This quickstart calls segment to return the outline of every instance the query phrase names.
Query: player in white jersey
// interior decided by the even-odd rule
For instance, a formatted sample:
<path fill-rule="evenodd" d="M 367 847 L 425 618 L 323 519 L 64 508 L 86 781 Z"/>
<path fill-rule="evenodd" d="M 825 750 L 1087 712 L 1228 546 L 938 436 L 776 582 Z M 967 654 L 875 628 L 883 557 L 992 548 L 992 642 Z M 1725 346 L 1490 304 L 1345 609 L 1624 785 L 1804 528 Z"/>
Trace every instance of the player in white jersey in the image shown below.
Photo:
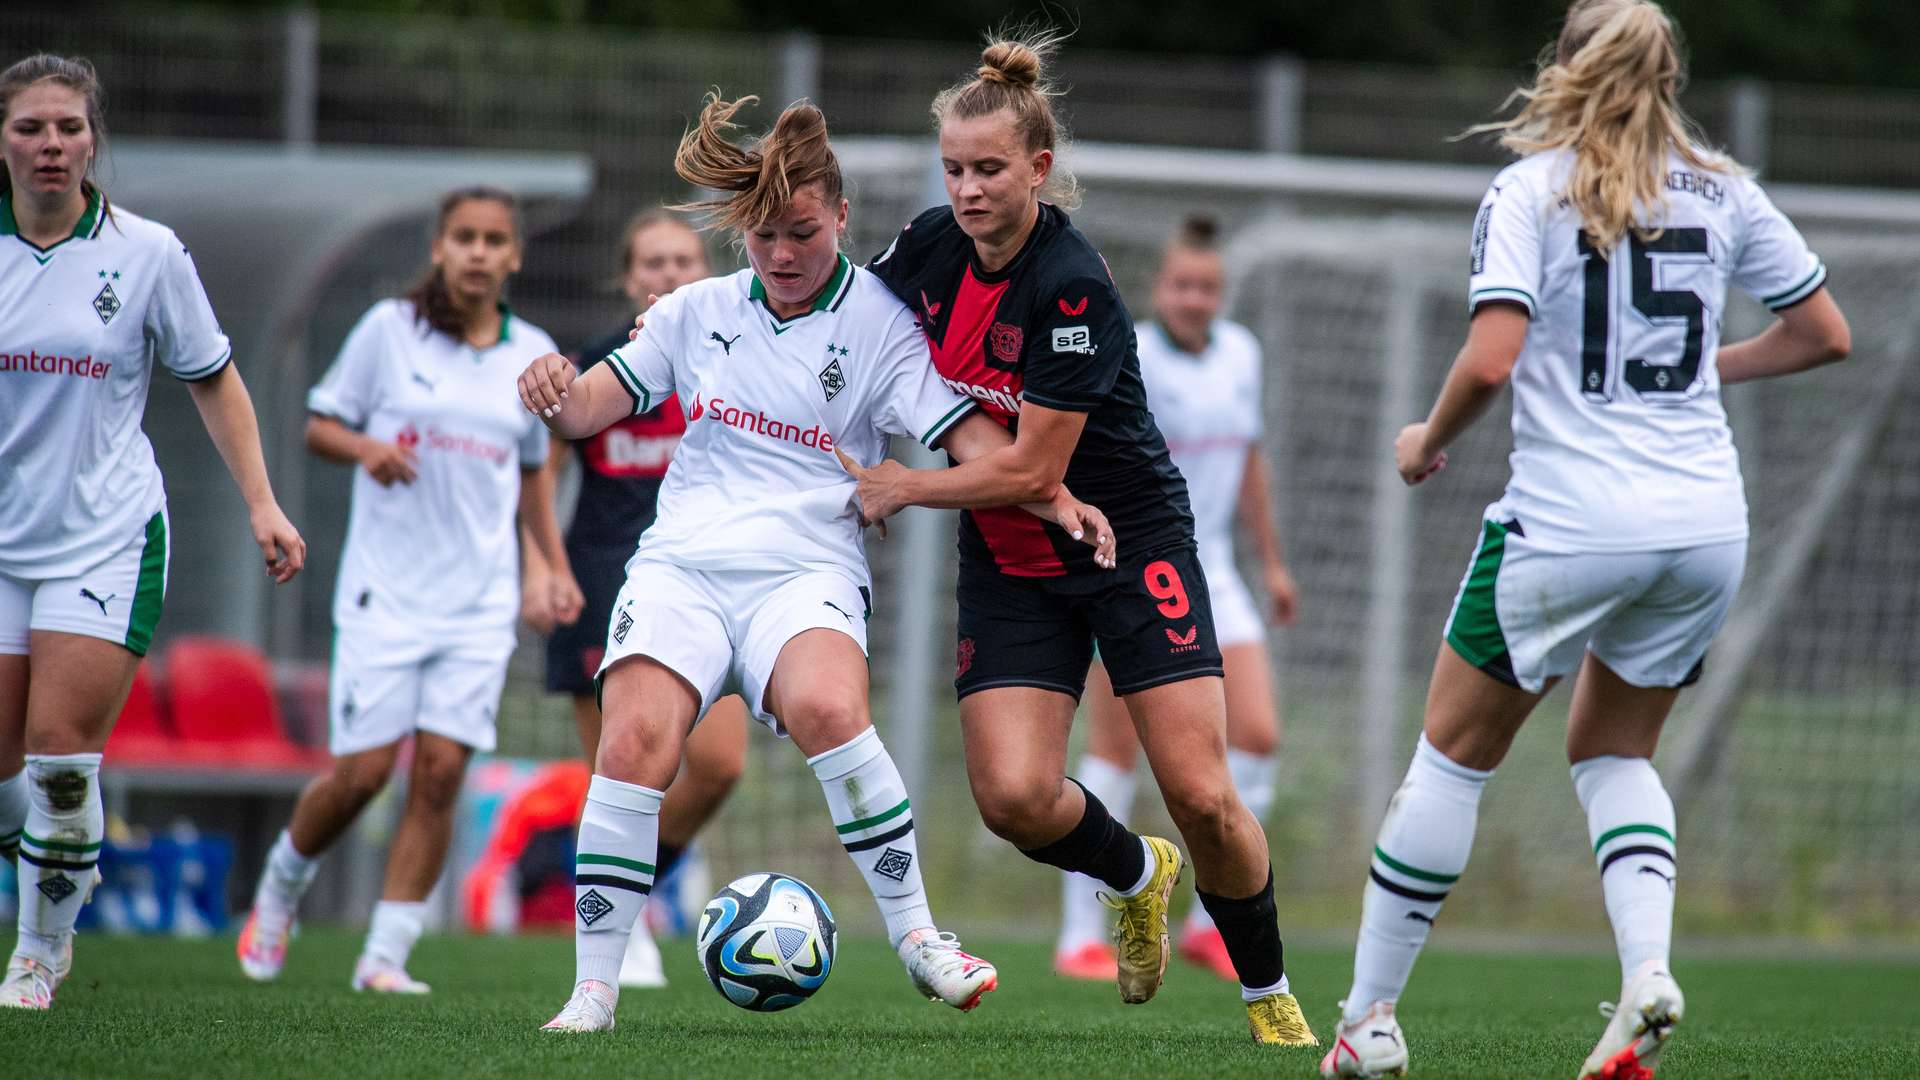
<path fill-rule="evenodd" d="M 685 735 L 718 696 L 737 688 L 756 717 L 795 741 L 820 779 L 837 835 L 881 908 L 890 940 L 920 993 L 966 1011 L 997 985 L 997 971 L 935 928 L 922 883 L 912 810 L 898 771 L 869 720 L 865 639 L 872 594 L 850 476 L 836 455 L 871 464 L 882 458 L 895 434 L 971 457 L 1011 443 L 1003 430 L 939 380 L 916 320 L 881 283 L 838 251 L 848 209 L 823 115 L 810 104 L 790 106 L 751 151 L 727 141 L 731 117 L 752 98 L 727 103 L 714 97 L 681 143 L 675 168 L 689 184 L 732 194 L 707 208 L 742 240 L 751 269 L 681 286 L 649 311 L 637 338 L 582 375 L 561 356 L 541 358 L 520 379 L 522 400 L 558 434 L 576 440 L 676 393 L 688 422 L 615 608 L 600 673 L 605 719 L 576 853 L 576 980 L 570 1000 L 546 1030 L 581 1032 L 612 1028 L 624 942 L 653 885 L 662 791 L 675 776 Z M 1066 496 L 1035 511 L 1089 529 Z"/>
<path fill-rule="evenodd" d="M 528 359 L 554 351 L 553 340 L 502 303 L 505 286 L 522 261 L 520 224 L 515 196 L 495 187 L 457 188 L 441 200 L 426 274 L 405 296 L 376 303 L 350 332 L 334 363 L 308 397 L 307 446 L 325 459 L 355 466 L 349 523 L 332 605 L 335 635 L 329 690 L 331 769 L 307 785 L 268 858 L 236 950 L 245 975 L 263 982 L 279 974 L 298 901 L 313 877 L 316 862 L 385 785 L 409 736 L 413 742 L 406 800 L 389 849 L 384 886 L 350 984 L 356 990 L 417 994 L 429 988 L 406 973 L 407 958 L 422 929 L 427 897 L 442 872 L 461 782 L 471 755 L 495 746 L 495 718 L 521 603 L 517 520 L 540 548 L 553 579 L 548 600 L 561 620 L 577 617 L 581 600 L 561 545 L 546 471 L 547 434 L 514 400 L 512 386 Z"/>
<path fill-rule="evenodd" d="M 1274 799 L 1280 725 L 1264 631 L 1265 618 L 1290 624 L 1295 616 L 1296 587 L 1285 562 L 1270 502 L 1267 472 L 1262 450 L 1261 347 L 1250 329 L 1220 317 L 1225 295 L 1225 274 L 1213 219 L 1197 215 L 1187 218 L 1163 251 L 1151 294 L 1156 321 L 1139 329 L 1138 354 L 1150 408 L 1190 492 L 1199 556 L 1211 598 L 1215 629 L 1225 668 L 1227 765 L 1236 787 L 1255 819 L 1264 821 Z M 1095 663 L 1088 680 L 1089 728 L 1087 748 L 1073 775 L 1121 821 L 1131 815 L 1139 742 L 1123 700 L 1115 695 L 1104 665 Z M 1056 973 L 1100 982 L 1115 979 L 1117 959 L 1111 938 L 1109 909 L 1099 901 L 1097 884 L 1081 875 L 1062 875 L 1062 918 L 1054 959 Z M 1180 955 L 1226 979 L 1238 979 L 1224 941 L 1203 903 L 1192 903 L 1175 947 Z M 1264 616 L 1235 565 L 1232 532 L 1236 513 L 1257 547 L 1268 604 Z"/>
<path fill-rule="evenodd" d="M 1825 287 L 1826 269 L 1740 165 L 1700 146 L 1674 95 L 1683 73 L 1668 16 L 1644 0 L 1584 0 L 1574 5 L 1515 117 L 1485 126 L 1522 158 L 1496 176 L 1475 218 L 1471 248 L 1470 333 L 1427 420 L 1402 430 L 1393 451 L 1402 478 L 1415 485 L 1445 465 L 1444 450 L 1512 383 L 1514 447 L 1507 493 L 1491 506 L 1445 631 L 1411 768 L 1389 806 L 1373 852 L 1351 987 L 1324 1075 L 1377 1076 L 1405 1072 L 1409 1058 L 1394 1006 L 1446 896 L 1466 867 L 1483 789 L 1534 705 L 1561 677 L 1575 677 L 1566 744 L 1622 966 L 1619 996 L 1601 1009 L 1612 1018 L 1577 1075 L 1618 1080 L 1648 1079 L 1686 1006 L 1669 966 L 1677 851 L 1674 806 L 1649 759 L 1680 688 L 1695 678 L 1739 584 L 1748 536 L 1741 478 L 1720 398 L 1721 384 L 1800 371 L 1847 355 L 1849 327 Z M 1780 317 L 1756 338 L 1721 345 L 1729 285 L 1759 300 Z"/>
<path fill-rule="evenodd" d="M 159 618 L 166 587 L 170 538 L 162 478 L 140 424 L 155 363 L 183 381 L 248 505 L 251 527 L 273 579 L 284 584 L 303 566 L 306 546 L 275 502 L 264 464 L 253 407 L 185 246 L 167 227 L 113 206 L 91 177 L 103 137 L 100 82 L 88 63 L 40 54 L 0 71 L 0 399 L 0 856 L 18 859 L 18 938 L 0 986 L 0 1006 L 46 1010 L 70 966 L 74 922 L 96 879 L 105 826 L 98 777 L 101 754 Z"/>

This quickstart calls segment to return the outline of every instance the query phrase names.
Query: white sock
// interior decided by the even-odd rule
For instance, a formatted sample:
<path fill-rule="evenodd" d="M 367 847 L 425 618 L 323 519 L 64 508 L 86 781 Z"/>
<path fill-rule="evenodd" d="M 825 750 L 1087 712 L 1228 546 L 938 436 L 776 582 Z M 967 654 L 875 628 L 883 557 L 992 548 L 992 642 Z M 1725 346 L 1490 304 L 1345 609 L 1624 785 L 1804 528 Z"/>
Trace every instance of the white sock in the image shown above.
<path fill-rule="evenodd" d="M 283 829 L 270 850 L 255 895 L 255 908 L 270 917 L 291 917 L 313 879 L 317 866 L 317 859 L 301 854 L 293 844 L 289 831 Z"/>
<path fill-rule="evenodd" d="M 1241 800 L 1263 828 L 1276 796 L 1278 754 L 1256 754 L 1229 748 L 1226 755 L 1230 775 Z M 1196 901 L 1189 908 L 1185 921 L 1185 932 L 1193 933 L 1213 929 L 1214 923 L 1204 905 Z M 1273 992 L 1288 992 L 1284 989 Z"/>
<path fill-rule="evenodd" d="M 1062 921 L 1056 947 L 1061 953 L 1110 940 L 1112 913 L 1096 898 L 1101 884 L 1087 875 L 1062 872 Z M 1104 805 L 1112 817 L 1123 824 L 1129 816 L 1136 791 L 1135 772 L 1092 754 L 1084 754 L 1074 774 L 1075 779 Z"/>
<path fill-rule="evenodd" d="M 1676 878 L 1675 814 L 1672 802 L 1649 759 L 1601 756 L 1572 765 L 1571 774 L 1581 803 L 1587 813 L 1590 838 L 1600 870 L 1606 908 L 1614 929 L 1624 980 L 1648 964 L 1665 969 L 1669 961 Z"/>
<path fill-rule="evenodd" d="M 376 903 L 363 950 L 363 958 L 388 968 L 404 969 L 413 947 L 422 933 L 427 904 L 423 901 L 412 902 L 381 899 Z"/>
<path fill-rule="evenodd" d="M 29 809 L 23 826 L 18 853 L 18 942 L 15 953 L 55 967 L 61 939 L 70 932 L 91 886 L 104 836 L 104 812 L 98 780 L 100 753 L 63 755 L 27 755 Z"/>
<path fill-rule="evenodd" d="M 658 843 L 661 791 L 595 774 L 591 781 L 576 845 L 576 983 L 593 979 L 615 988 L 630 933 L 652 887 Z"/>
<path fill-rule="evenodd" d="M 1153 850 L 1147 843 L 1144 837 L 1140 837 L 1139 842 L 1143 851 L 1144 865 L 1140 878 L 1130 887 L 1120 891 L 1119 896 L 1128 899 L 1138 896 L 1146 889 L 1151 882 L 1157 866 L 1156 858 Z"/>
<path fill-rule="evenodd" d="M 875 729 L 871 727 L 845 744 L 808 759 L 825 794 L 837 835 L 872 893 L 884 918 L 890 942 L 897 949 L 909 932 L 935 926 L 922 883 L 912 811 L 900 774 Z"/>
<path fill-rule="evenodd" d="M 1353 1023 L 1376 1001 L 1397 1001 L 1446 897 L 1466 866 L 1476 826 L 1479 800 L 1491 772 L 1470 769 L 1445 758 L 1422 734 L 1405 780 L 1392 799 L 1380 831 L 1364 892 L 1362 922 L 1356 952 L 1354 982 L 1346 998 L 1345 1019 Z"/>
<path fill-rule="evenodd" d="M 0 859 L 13 861 L 29 809 L 25 768 L 8 779 L 0 780 Z"/>

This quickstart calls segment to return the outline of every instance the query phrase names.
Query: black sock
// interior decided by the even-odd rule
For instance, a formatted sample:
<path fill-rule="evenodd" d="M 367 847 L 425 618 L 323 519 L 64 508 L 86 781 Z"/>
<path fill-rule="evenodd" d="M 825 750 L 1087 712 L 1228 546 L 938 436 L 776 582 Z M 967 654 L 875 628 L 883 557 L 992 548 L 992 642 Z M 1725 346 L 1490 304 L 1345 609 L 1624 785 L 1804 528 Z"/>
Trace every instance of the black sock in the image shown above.
<path fill-rule="evenodd" d="M 654 877 L 655 882 L 665 879 L 672 869 L 685 853 L 685 846 L 660 842 L 657 847 Z"/>
<path fill-rule="evenodd" d="M 1146 871 L 1145 850 L 1140 838 L 1115 820 L 1096 796 L 1069 777 L 1085 794 L 1085 809 L 1081 820 L 1062 838 L 1039 848 L 1022 850 L 1023 854 L 1036 861 L 1095 878 L 1114 890 L 1123 891 L 1134 887 Z"/>
<path fill-rule="evenodd" d="M 1216 925 L 1243 986 L 1252 989 L 1265 989 L 1278 983 L 1285 974 L 1282 942 L 1278 930 L 1271 867 L 1266 883 L 1261 891 L 1250 897 L 1235 899 L 1215 895 L 1196 889 L 1197 897 Z"/>

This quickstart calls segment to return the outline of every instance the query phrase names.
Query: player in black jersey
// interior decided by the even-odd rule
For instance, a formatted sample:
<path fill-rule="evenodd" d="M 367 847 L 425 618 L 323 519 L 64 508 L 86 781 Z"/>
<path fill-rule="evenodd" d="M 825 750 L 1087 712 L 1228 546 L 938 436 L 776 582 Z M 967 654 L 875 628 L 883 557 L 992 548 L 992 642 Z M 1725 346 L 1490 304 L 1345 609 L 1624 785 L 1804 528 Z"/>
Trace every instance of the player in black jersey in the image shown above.
<path fill-rule="evenodd" d="M 658 490 L 687 423 L 677 400 L 669 398 L 650 411 L 623 420 L 590 438 L 576 442 L 554 441 L 548 467 L 557 480 L 569 457 L 578 456 L 581 480 L 573 514 L 565 536 L 566 551 L 584 601 L 579 618 L 567 624 L 553 614 L 562 604 L 545 584 L 550 576 L 533 545 L 523 544 L 526 608 L 529 624 L 550 632 L 546 676 L 548 692 L 570 694 L 586 760 L 592 766 L 600 739 L 601 715 L 593 685 L 605 648 L 613 605 L 641 533 L 654 521 Z M 717 702 L 687 740 L 683 765 L 662 806 L 656 880 L 664 879 L 701 827 L 717 812 L 745 768 L 747 711 L 739 696 L 730 696 Z M 655 210 L 636 215 L 623 231 L 621 288 L 639 312 L 679 286 L 710 275 L 705 249 L 696 231 L 670 212 Z M 665 985 L 658 951 L 643 924 L 636 927 L 620 974 L 622 985 L 636 987 Z M 583 372 L 628 341 L 625 329 L 580 349 L 571 359 Z"/>
<path fill-rule="evenodd" d="M 905 505 L 964 507 L 958 493 L 978 484 L 975 473 L 1009 469 L 1060 482 L 1107 513 L 1119 543 L 1119 569 L 1099 570 L 1063 532 L 1008 511 L 974 510 L 963 515 L 958 582 L 957 674 L 969 780 L 987 826 L 1034 859 L 1100 879 L 1120 900 L 1119 983 L 1123 1001 L 1146 1001 L 1160 985 L 1168 955 L 1166 908 L 1181 867 L 1180 851 L 1164 840 L 1133 835 L 1065 771 L 1068 733 L 1096 643 L 1128 707 L 1170 812 L 1194 856 L 1199 897 L 1217 922 L 1241 982 L 1255 1040 L 1303 1046 L 1315 1042 L 1285 979 L 1265 836 L 1236 794 L 1226 765 L 1223 674 L 1185 487 L 1148 410 L 1129 316 L 1102 259 L 1057 205 L 1075 195 L 1073 181 L 1054 166 L 1057 126 L 1040 68 L 1057 37 L 991 42 L 975 77 L 942 93 L 934 102 L 950 204 L 921 214 L 870 267 L 920 316 L 942 377 L 1015 433 L 1013 446 L 946 470 L 909 470 L 893 462 L 858 472 L 863 515 L 876 521 Z"/>

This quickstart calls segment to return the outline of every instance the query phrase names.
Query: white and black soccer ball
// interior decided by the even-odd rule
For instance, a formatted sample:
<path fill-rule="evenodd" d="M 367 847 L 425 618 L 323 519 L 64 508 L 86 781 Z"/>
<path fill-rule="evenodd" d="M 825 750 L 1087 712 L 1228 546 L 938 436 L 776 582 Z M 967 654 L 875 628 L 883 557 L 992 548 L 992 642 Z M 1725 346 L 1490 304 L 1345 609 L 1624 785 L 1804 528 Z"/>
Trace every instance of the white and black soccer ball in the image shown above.
<path fill-rule="evenodd" d="M 740 877 L 720 890 L 703 910 L 695 943 L 705 973 L 716 989 L 734 1005 L 753 1011 L 775 1012 L 800 1004 L 818 990 L 830 974 L 837 943 L 837 928 L 829 907 L 816 891 L 797 878 L 765 871 Z"/>

